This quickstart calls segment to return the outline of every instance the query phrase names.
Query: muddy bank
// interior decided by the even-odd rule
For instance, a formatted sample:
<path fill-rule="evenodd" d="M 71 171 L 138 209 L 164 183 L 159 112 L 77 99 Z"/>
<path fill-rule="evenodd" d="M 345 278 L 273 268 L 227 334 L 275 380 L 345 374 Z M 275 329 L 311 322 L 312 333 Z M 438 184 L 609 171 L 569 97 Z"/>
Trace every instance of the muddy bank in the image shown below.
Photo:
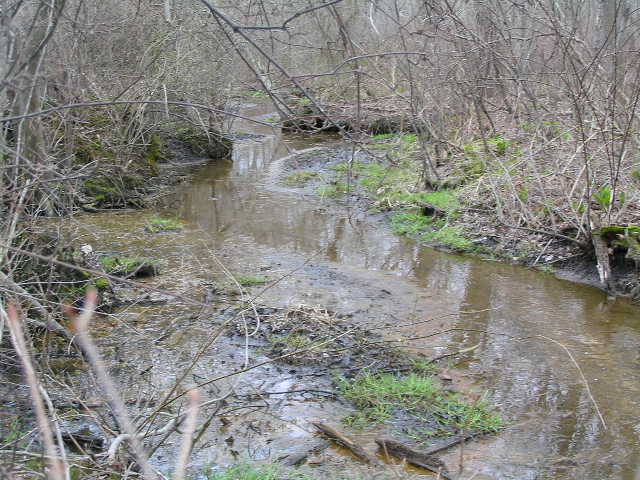
<path fill-rule="evenodd" d="M 216 130 L 201 128 L 193 124 L 182 122 L 175 122 L 156 127 L 148 135 L 148 142 L 127 153 L 128 161 L 116 160 L 117 153 L 109 149 L 109 136 L 113 132 L 105 132 L 106 139 L 97 136 L 98 140 L 91 144 L 91 149 L 82 150 L 83 155 L 76 155 L 77 160 L 88 164 L 90 170 L 82 184 L 82 193 L 77 203 L 85 211 L 96 212 L 114 209 L 152 207 L 173 191 L 177 184 L 188 181 L 192 173 L 200 166 L 212 160 L 224 161 L 230 157 L 233 135 L 224 135 Z"/>
<path fill-rule="evenodd" d="M 581 245 L 566 233 L 557 237 L 550 232 L 529 228 L 511 228 L 496 221 L 496 216 L 471 208 L 459 200 L 450 191 L 412 194 L 408 183 L 405 191 L 394 196 L 386 193 L 395 187 L 385 182 L 385 178 L 401 175 L 407 176 L 406 168 L 386 161 L 388 150 L 385 145 L 384 154 L 376 154 L 375 149 L 369 151 L 353 147 L 325 148 L 287 157 L 278 167 L 277 180 L 282 186 L 299 192 L 304 195 L 314 195 L 327 200 L 323 208 L 334 209 L 332 202 L 348 208 L 350 217 L 363 218 L 440 250 L 522 265 L 569 280 L 600 288 L 612 294 L 636 298 L 638 294 L 636 265 L 630 253 L 627 258 L 628 246 L 609 245 L 613 280 L 607 288 L 600 281 L 596 258 L 590 245 Z"/>

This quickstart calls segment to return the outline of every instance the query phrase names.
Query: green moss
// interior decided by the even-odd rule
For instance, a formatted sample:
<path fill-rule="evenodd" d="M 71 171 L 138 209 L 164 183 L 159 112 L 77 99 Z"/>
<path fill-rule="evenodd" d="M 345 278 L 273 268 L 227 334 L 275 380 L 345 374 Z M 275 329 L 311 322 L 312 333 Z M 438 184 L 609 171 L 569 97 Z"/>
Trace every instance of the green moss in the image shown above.
<path fill-rule="evenodd" d="M 312 480 L 312 478 L 294 470 L 289 470 L 285 472 L 283 467 L 271 464 L 255 465 L 246 463 L 230 467 L 223 471 L 217 472 L 211 472 L 206 476 L 207 480 L 279 480 L 283 479 L 298 480 Z"/>
<path fill-rule="evenodd" d="M 236 281 L 243 286 L 248 286 L 261 285 L 269 282 L 269 278 L 262 276 L 240 276 L 236 277 Z"/>
<path fill-rule="evenodd" d="M 132 175 L 109 176 L 101 175 L 87 179 L 84 183 L 84 190 L 86 194 L 94 199 L 94 203 L 100 206 L 116 207 L 121 206 L 126 206 L 131 192 L 142 185 L 143 179 L 140 175 Z"/>
<path fill-rule="evenodd" d="M 162 151 L 163 143 L 160 137 L 156 135 L 152 135 L 146 152 L 144 155 L 143 160 L 145 164 L 151 171 L 153 175 L 158 175 L 158 162 L 164 158 Z"/>
<path fill-rule="evenodd" d="M 191 152 L 197 155 L 204 155 L 213 158 L 220 158 L 228 156 L 231 152 L 232 146 L 232 141 L 218 132 L 214 131 L 207 131 L 196 128 L 192 125 L 182 125 L 174 130 L 174 137 L 188 147 Z"/>
<path fill-rule="evenodd" d="M 99 290 L 104 289 L 109 287 L 110 284 L 108 279 L 106 278 L 100 278 L 96 280 L 95 279 L 94 286 Z"/>
<path fill-rule="evenodd" d="M 460 206 L 457 196 L 453 190 L 443 189 L 433 192 L 415 194 L 416 198 L 424 202 L 431 204 L 436 207 L 450 213 L 456 212 Z"/>
<path fill-rule="evenodd" d="M 85 164 L 107 159 L 113 161 L 116 159 L 116 154 L 103 144 L 102 140 L 97 136 L 93 136 L 87 139 L 77 135 L 75 144 L 74 159 L 76 164 Z"/>
<path fill-rule="evenodd" d="M 430 232 L 422 235 L 422 240 L 431 243 L 436 243 L 458 251 L 472 253 L 475 249 L 475 245 L 463 235 L 461 227 L 444 227 L 434 232 Z"/>
<path fill-rule="evenodd" d="M 640 235 L 640 226 L 634 225 L 630 225 L 626 226 L 622 225 L 609 225 L 611 226 L 606 226 L 592 232 L 597 235 L 606 235 L 612 237 L 618 235 L 628 235 L 626 234 Z"/>
<path fill-rule="evenodd" d="M 155 233 L 173 231 L 179 231 L 183 229 L 183 225 L 180 220 L 176 219 L 166 218 L 160 218 L 156 217 L 150 219 L 145 226 L 145 230 L 150 233 Z"/>
<path fill-rule="evenodd" d="M 246 95 L 253 98 L 266 98 L 268 97 L 267 93 L 264 92 L 259 90 L 250 90 L 245 92 L 245 96 Z"/>
<path fill-rule="evenodd" d="M 371 140 L 379 141 L 392 139 L 398 135 L 390 133 L 387 133 L 383 134 L 374 135 Z"/>
<path fill-rule="evenodd" d="M 135 257 L 124 257 L 106 256 L 99 259 L 99 260 L 104 270 L 108 273 L 112 275 L 128 277 L 133 276 L 143 276 L 158 275 L 158 266 L 153 260 Z"/>
<path fill-rule="evenodd" d="M 317 193 L 322 197 L 326 197 L 335 198 L 340 197 L 344 195 L 349 192 L 349 187 L 346 182 L 340 181 L 334 181 L 329 185 L 323 186 L 318 189 Z"/>
<path fill-rule="evenodd" d="M 285 335 L 269 337 L 268 340 L 269 343 L 277 347 L 281 346 L 289 350 L 294 351 L 304 349 L 308 347 L 313 344 L 313 341 L 305 335 L 298 333 L 290 332 Z"/>
<path fill-rule="evenodd" d="M 302 186 L 309 182 L 312 179 L 317 177 L 318 173 L 314 171 L 303 170 L 294 172 L 287 176 L 283 181 L 284 184 L 288 186 L 295 187 Z"/>

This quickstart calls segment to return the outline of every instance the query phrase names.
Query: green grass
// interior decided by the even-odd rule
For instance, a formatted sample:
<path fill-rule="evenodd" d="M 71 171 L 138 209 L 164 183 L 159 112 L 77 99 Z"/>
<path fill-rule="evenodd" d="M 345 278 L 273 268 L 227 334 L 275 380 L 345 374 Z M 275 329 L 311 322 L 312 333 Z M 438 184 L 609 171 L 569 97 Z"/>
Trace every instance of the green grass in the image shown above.
<path fill-rule="evenodd" d="M 462 227 L 444 227 L 436 231 L 425 233 L 421 236 L 421 239 L 427 242 L 440 244 L 442 245 L 458 251 L 470 252 L 474 250 L 475 246 L 472 241 L 463 236 Z"/>
<path fill-rule="evenodd" d="M 302 171 L 297 171 L 290 174 L 283 180 L 284 184 L 291 187 L 295 187 L 302 186 L 309 182 L 312 179 L 317 177 L 318 173 L 314 171 L 304 170 L 300 170 Z"/>
<path fill-rule="evenodd" d="M 255 98 L 265 98 L 268 96 L 265 92 L 257 90 L 252 90 L 245 92 L 245 95 Z"/>
<path fill-rule="evenodd" d="M 254 276 L 242 276 L 236 277 L 236 281 L 243 286 L 248 286 L 261 285 L 269 282 L 270 280 L 266 277 L 258 275 Z"/>
<path fill-rule="evenodd" d="M 150 233 L 155 233 L 173 231 L 179 231 L 183 229 L 183 224 L 177 219 L 169 219 L 156 217 L 149 219 L 145 226 L 145 230 Z"/>
<path fill-rule="evenodd" d="M 391 227 L 394 232 L 402 235 L 415 236 L 421 235 L 433 229 L 433 223 L 432 218 L 424 216 L 421 212 L 413 210 L 406 210 L 395 214 L 391 219 Z"/>
<path fill-rule="evenodd" d="M 403 377 L 399 377 L 389 374 L 371 374 L 367 373 L 358 377 L 354 381 L 341 380 L 339 384 L 339 390 L 342 395 L 360 409 L 362 414 L 354 417 L 352 424 L 356 425 L 366 423 L 381 423 L 389 419 L 396 408 L 417 409 L 426 409 L 435 402 L 440 390 L 431 377 L 425 377 L 413 374 Z"/>
<path fill-rule="evenodd" d="M 429 420 L 429 424 L 433 426 L 430 430 L 422 432 L 423 436 L 440 435 L 449 435 L 457 430 L 463 429 L 487 433 L 499 431 L 504 425 L 503 419 L 491 412 L 486 395 L 471 404 L 461 400 L 458 395 L 444 390 L 431 374 L 421 372 L 402 376 L 387 374 L 377 374 L 365 373 L 352 380 L 338 379 L 338 391 L 360 411 L 346 418 L 344 422 L 351 426 L 362 427 L 381 423 L 390 419 L 399 409 L 414 418 L 417 422 Z"/>
<path fill-rule="evenodd" d="M 210 472 L 207 476 L 207 480 L 280 480 L 284 479 L 297 480 L 313 480 L 308 475 L 293 471 L 284 471 L 281 467 L 274 465 L 262 465 L 240 464 L 229 468 L 221 472 Z"/>
<path fill-rule="evenodd" d="M 430 203 L 436 207 L 451 213 L 455 212 L 461 206 L 454 191 L 445 189 L 432 192 L 419 194 L 424 202 Z"/>
<path fill-rule="evenodd" d="M 349 192 L 349 187 L 347 183 L 342 181 L 335 181 L 330 184 L 320 187 L 317 191 L 318 195 L 322 197 L 336 198 L 340 197 L 344 195 Z"/>

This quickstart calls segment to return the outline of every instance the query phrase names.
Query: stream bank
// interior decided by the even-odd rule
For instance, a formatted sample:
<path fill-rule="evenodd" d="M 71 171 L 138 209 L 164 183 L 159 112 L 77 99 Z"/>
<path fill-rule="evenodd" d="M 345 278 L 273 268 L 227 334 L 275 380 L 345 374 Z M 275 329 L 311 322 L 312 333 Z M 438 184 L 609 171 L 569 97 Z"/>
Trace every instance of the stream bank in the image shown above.
<path fill-rule="evenodd" d="M 193 352 L 203 351 L 203 356 L 181 386 L 185 389 L 223 376 L 245 363 L 247 350 L 252 370 L 237 378 L 223 378 L 200 388 L 206 399 L 218 398 L 233 390 L 219 411 L 206 411 L 214 416 L 191 460 L 191 471 L 201 471 L 204 465 L 226 465 L 241 459 L 272 461 L 293 447 L 317 441 L 311 421 L 332 423 L 355 412 L 348 406 L 301 389 L 332 391 L 331 379 L 303 366 L 260 365 L 263 342 L 227 337 L 206 347 L 217 325 L 236 314 L 237 301 L 252 299 L 261 309 L 294 310 L 300 305 L 332 312 L 352 325 L 379 334 L 387 330 L 404 339 L 402 351 L 426 360 L 463 350 L 467 352 L 446 375 L 453 388 L 479 395 L 488 390 L 494 407 L 509 424 L 501 433 L 465 444 L 462 478 L 491 479 L 635 479 L 640 451 L 637 432 L 640 391 L 636 354 L 640 341 L 637 308 L 622 299 L 611 301 L 602 292 L 515 266 L 440 253 L 399 236 L 355 211 L 280 183 L 286 158 L 297 150 L 326 147 L 314 137 L 282 137 L 273 131 L 255 132 L 266 135 L 236 142 L 231 161 L 207 164 L 175 196 L 166 209 L 91 214 L 67 223 L 79 242 L 93 243 L 102 250 L 157 259 L 160 274 L 143 281 L 175 295 L 149 303 L 132 303 L 116 314 L 97 319 L 95 329 L 102 351 L 133 412 L 145 414 L 154 409 L 193 360 Z M 358 462 L 336 450 L 325 450 L 315 461 L 315 478 L 348 478 L 367 475 Z M 180 218 L 186 227 L 181 231 L 151 234 L 144 229 L 149 220 L 158 215 Z M 177 446 L 166 444 L 154 454 L 154 463 L 168 472 Z M 603 427 L 583 381 L 564 349 L 548 339 L 562 342 L 579 365 L 608 428 Z M 238 286 L 230 280 L 229 272 L 236 278 L 264 277 L 269 281 Z M 455 450 L 441 457 L 455 472 L 460 452 Z M 378 430 L 354 434 L 367 445 L 372 445 Z M 95 397 L 95 389 L 89 384 L 79 386 L 84 401 Z M 264 106 L 246 107 L 248 117 L 264 115 Z M 236 125 L 237 130 L 250 130 L 250 125 Z"/>
<path fill-rule="evenodd" d="M 285 127 L 313 130 L 340 130 L 354 141 L 345 154 L 327 152 L 327 160 L 295 161 L 288 166 L 292 172 L 284 181 L 290 186 L 312 185 L 318 195 L 345 199 L 352 204 L 363 203 L 370 213 L 386 212 L 394 232 L 407 235 L 429 246 L 483 258 L 520 264 L 604 289 L 608 294 L 640 299 L 640 278 L 638 274 L 640 243 L 637 171 L 616 175 L 616 192 L 595 177 L 605 174 L 607 161 L 594 155 L 591 166 L 594 185 L 584 175 L 585 165 L 575 165 L 575 128 L 566 117 L 518 124 L 506 118 L 491 123 L 491 131 L 466 124 L 458 127 L 467 134 L 436 132 L 426 123 L 416 124 L 407 105 L 390 97 L 364 101 L 323 104 L 323 112 L 299 101 L 291 104 L 299 116 L 285 123 Z"/>

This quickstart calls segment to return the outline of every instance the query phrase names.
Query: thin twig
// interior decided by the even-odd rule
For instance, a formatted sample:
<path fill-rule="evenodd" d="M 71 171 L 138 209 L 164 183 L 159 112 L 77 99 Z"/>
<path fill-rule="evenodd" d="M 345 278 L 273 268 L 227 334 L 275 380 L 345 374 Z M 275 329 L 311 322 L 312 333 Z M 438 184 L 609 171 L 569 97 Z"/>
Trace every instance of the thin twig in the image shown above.
<path fill-rule="evenodd" d="M 589 383 L 586 378 L 584 374 L 582 369 L 569 350 L 565 345 L 552 338 L 542 335 L 537 335 L 537 337 L 542 338 L 551 342 L 557 345 L 563 349 L 569 357 L 575 366 L 579 373 L 588 395 L 590 399 L 605 430 L 607 429 L 607 426 L 599 407 L 595 399 L 592 394 Z"/>

